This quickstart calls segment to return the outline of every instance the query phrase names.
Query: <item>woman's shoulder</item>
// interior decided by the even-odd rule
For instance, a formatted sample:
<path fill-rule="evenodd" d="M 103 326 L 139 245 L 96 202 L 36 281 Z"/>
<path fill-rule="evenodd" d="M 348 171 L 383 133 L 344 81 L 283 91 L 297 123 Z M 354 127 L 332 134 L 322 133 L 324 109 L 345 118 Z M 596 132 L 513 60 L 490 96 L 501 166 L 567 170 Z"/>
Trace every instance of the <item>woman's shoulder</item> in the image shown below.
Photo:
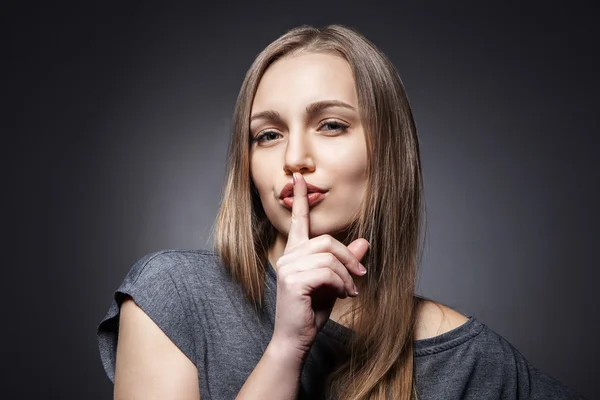
<path fill-rule="evenodd" d="M 417 316 L 414 336 L 416 340 L 423 340 L 435 337 L 451 331 L 460 327 L 470 320 L 469 318 L 461 313 L 443 304 L 427 299 L 420 299 L 417 311 Z"/>
<path fill-rule="evenodd" d="M 445 305 L 429 300 L 421 300 L 415 329 L 415 344 L 416 374 L 419 388 L 423 398 L 471 398 L 464 393 L 472 393 L 475 398 L 501 398 L 522 399 L 527 398 L 560 399 L 584 399 L 572 389 L 534 366 L 507 340 L 473 316 L 469 317 Z M 446 382 L 453 382 L 450 387 Z"/>
<path fill-rule="evenodd" d="M 183 280 L 187 280 L 202 276 L 204 282 L 210 277 L 224 277 L 225 269 L 223 268 L 219 258 L 213 251 L 204 250 L 167 249 L 146 254 L 137 260 L 130 269 L 127 275 L 124 283 L 134 284 L 146 280 L 167 279 L 177 282 Z"/>
<path fill-rule="evenodd" d="M 98 339 L 104 365 L 109 377 L 114 378 L 115 364 L 121 306 L 126 299 L 131 298 L 137 305 L 181 350 L 194 363 L 196 359 L 196 339 L 203 314 L 199 311 L 209 303 L 211 299 L 220 299 L 217 295 L 232 285 L 227 277 L 228 273 L 213 251 L 174 249 L 172 250 L 162 250 L 145 254 L 131 265 L 124 279 L 114 292 L 112 301 L 107 313 L 98 326 Z"/>
<path fill-rule="evenodd" d="M 116 291 L 117 301 L 123 295 L 128 295 L 135 299 L 135 295 L 158 301 L 165 297 L 170 298 L 175 292 L 184 303 L 200 301 L 204 298 L 208 298 L 215 292 L 227 289 L 233 290 L 238 286 L 233 281 L 229 272 L 224 266 L 215 252 L 206 250 L 169 249 L 148 253 L 137 260 L 130 268 Z"/>
<path fill-rule="evenodd" d="M 148 267 L 153 268 L 159 268 L 166 265 L 168 266 L 197 267 L 198 265 L 219 264 L 219 258 L 214 251 L 198 249 L 165 249 L 145 254 L 134 263 L 144 268 Z"/>

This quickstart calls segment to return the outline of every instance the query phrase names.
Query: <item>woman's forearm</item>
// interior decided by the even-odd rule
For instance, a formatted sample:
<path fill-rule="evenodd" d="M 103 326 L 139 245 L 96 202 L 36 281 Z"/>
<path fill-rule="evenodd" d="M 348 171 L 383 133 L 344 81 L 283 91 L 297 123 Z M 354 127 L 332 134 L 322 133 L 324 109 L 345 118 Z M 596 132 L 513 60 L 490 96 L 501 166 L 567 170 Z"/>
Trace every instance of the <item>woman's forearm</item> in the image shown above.
<path fill-rule="evenodd" d="M 287 346 L 271 342 L 268 346 L 259 362 L 246 381 L 235 400 L 282 399 L 280 400 L 296 399 L 299 389 L 301 373 L 304 361 L 304 355 L 300 352 L 294 350 L 290 350 Z"/>

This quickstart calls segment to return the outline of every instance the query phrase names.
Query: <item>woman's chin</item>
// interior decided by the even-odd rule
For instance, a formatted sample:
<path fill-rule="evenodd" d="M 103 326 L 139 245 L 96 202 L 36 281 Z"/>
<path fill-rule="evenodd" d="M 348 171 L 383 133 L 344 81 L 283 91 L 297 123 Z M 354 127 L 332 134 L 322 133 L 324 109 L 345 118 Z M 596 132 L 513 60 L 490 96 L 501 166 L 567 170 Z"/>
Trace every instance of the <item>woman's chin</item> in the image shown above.
<path fill-rule="evenodd" d="M 347 226 L 346 225 L 319 223 L 315 223 L 310 225 L 309 232 L 309 238 L 317 237 L 323 235 L 330 235 L 341 241 L 340 238 L 345 237 L 346 231 Z"/>

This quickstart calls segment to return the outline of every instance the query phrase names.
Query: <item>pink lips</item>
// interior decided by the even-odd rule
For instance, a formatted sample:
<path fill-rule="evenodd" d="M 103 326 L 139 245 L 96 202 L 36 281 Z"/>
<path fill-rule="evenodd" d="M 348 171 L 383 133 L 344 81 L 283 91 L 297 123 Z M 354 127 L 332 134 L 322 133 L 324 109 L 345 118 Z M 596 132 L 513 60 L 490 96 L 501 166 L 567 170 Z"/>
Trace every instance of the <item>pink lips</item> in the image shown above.
<path fill-rule="evenodd" d="M 308 195 L 307 195 L 309 207 L 312 207 L 318 203 L 325 198 L 326 194 L 324 193 L 318 192 L 314 192 L 312 193 L 308 193 Z M 291 197 L 286 197 L 282 200 L 287 209 L 288 207 L 291 211 L 293 204 L 294 199 L 292 195 Z"/>
<path fill-rule="evenodd" d="M 315 205 L 322 200 L 323 200 L 326 195 L 326 190 L 319 187 L 306 182 L 307 188 L 307 193 L 308 203 L 310 207 Z M 293 203 L 293 184 L 288 182 L 280 192 L 280 198 L 285 206 L 291 210 Z"/>

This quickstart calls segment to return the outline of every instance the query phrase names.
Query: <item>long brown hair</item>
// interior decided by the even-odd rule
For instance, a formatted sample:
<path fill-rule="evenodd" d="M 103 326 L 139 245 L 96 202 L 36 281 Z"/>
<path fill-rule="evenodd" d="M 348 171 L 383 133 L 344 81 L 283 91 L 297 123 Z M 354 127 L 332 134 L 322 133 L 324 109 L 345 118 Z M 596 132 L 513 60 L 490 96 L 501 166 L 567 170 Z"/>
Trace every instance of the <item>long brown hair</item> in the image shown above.
<path fill-rule="evenodd" d="M 367 238 L 371 246 L 362 262 L 368 270 L 367 279 L 359 283 L 360 296 L 355 299 L 350 313 L 354 335 L 349 343 L 349 358 L 330 376 L 329 391 L 330 398 L 349 399 L 414 399 L 416 395 L 413 373 L 413 337 L 418 299 L 415 295 L 416 274 L 421 254 L 420 242 L 423 211 L 421 167 L 416 129 L 404 87 L 394 66 L 378 48 L 355 30 L 339 25 L 331 25 L 321 29 L 305 26 L 292 29 L 265 48 L 256 58 L 245 77 L 235 107 L 233 133 L 229 146 L 228 165 L 222 203 L 214 227 L 215 250 L 234 278 L 241 283 L 250 301 L 259 309 L 262 305 L 264 280 L 268 253 L 277 233 L 266 216 L 250 175 L 249 121 L 252 103 L 260 80 L 269 65 L 281 58 L 299 51 L 327 53 L 342 57 L 349 63 L 354 76 L 362 124 L 365 130 L 368 156 L 367 189 L 359 214 L 345 234 L 345 244 L 359 237 Z"/>

